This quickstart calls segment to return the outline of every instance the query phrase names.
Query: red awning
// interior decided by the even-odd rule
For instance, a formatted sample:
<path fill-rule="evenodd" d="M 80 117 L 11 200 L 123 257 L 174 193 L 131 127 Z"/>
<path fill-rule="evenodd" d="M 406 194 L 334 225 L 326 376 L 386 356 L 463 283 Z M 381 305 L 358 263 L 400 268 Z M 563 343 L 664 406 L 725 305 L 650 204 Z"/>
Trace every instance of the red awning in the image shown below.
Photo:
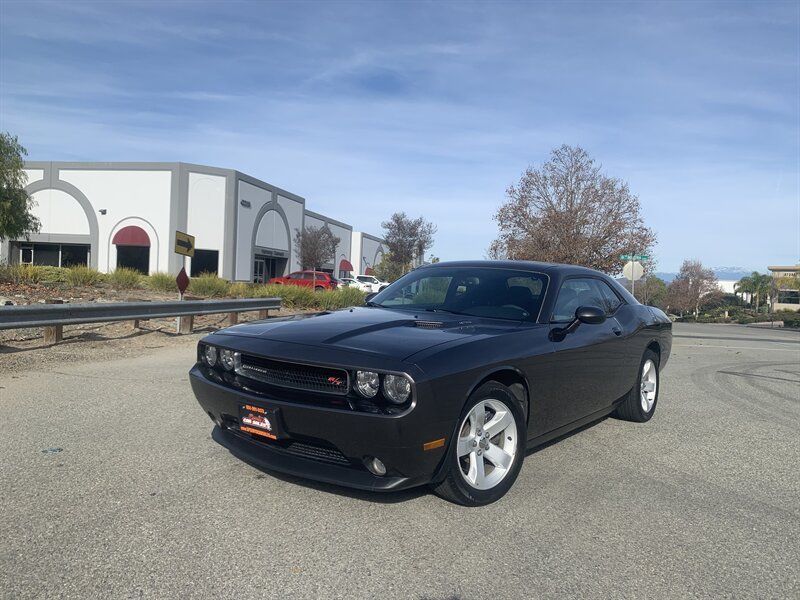
<path fill-rule="evenodd" d="M 372 267 L 367 267 L 365 270 L 364 274 L 370 276 L 374 275 L 374 271 Z"/>
<path fill-rule="evenodd" d="M 339 269 L 341 271 L 353 271 L 354 269 L 351 263 L 346 259 L 342 259 L 340 262 Z"/>
<path fill-rule="evenodd" d="M 151 246 L 149 237 L 145 231 L 137 226 L 126 226 L 118 231 L 113 238 L 112 243 L 119 246 L 140 246 L 147 247 Z"/>

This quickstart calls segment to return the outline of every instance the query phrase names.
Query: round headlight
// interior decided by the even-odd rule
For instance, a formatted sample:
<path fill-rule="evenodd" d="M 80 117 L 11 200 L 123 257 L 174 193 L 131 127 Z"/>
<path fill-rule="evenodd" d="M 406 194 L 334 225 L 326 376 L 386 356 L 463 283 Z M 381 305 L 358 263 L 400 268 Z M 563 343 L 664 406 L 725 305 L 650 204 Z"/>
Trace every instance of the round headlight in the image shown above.
<path fill-rule="evenodd" d="M 207 365 L 212 367 L 216 364 L 217 358 L 217 352 L 216 347 L 210 345 L 206 345 L 203 351 L 202 355 L 204 360 Z"/>
<path fill-rule="evenodd" d="M 234 370 L 234 352 L 230 350 L 226 349 L 222 349 L 219 356 L 221 365 L 227 370 Z"/>
<path fill-rule="evenodd" d="M 409 379 L 403 376 L 393 375 L 386 375 L 384 378 L 384 393 L 389 400 L 394 403 L 401 404 L 407 401 L 411 393 L 411 385 Z"/>
<path fill-rule="evenodd" d="M 361 395 L 367 398 L 371 398 L 375 397 L 379 390 L 380 385 L 380 381 L 378 373 L 367 371 L 356 371 L 356 377 L 355 388 Z"/>

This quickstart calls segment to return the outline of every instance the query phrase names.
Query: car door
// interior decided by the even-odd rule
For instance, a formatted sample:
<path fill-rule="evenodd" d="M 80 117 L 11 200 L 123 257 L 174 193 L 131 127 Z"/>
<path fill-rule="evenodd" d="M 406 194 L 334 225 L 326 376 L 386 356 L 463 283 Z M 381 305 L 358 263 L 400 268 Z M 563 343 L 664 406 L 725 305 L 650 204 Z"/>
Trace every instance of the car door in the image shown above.
<path fill-rule="evenodd" d="M 553 413 L 549 419 L 552 429 L 568 424 L 610 406 L 617 397 L 621 365 L 625 365 L 625 349 L 621 328 L 611 313 L 601 285 L 605 285 L 601 279 L 590 277 L 571 277 L 562 282 L 550 321 L 550 332 L 553 342 L 556 395 L 557 399 L 553 404 Z M 574 331 L 561 336 L 558 332 L 574 319 L 575 311 L 580 306 L 591 306 L 602 308 L 607 314 L 606 322 L 599 324 L 580 324 Z"/>

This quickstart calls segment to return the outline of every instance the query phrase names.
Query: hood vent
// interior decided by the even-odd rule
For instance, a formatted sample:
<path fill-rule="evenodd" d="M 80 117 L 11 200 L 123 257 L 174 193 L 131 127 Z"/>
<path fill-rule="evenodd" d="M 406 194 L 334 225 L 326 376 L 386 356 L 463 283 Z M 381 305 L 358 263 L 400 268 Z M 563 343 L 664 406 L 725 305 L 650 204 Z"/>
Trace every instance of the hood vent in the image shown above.
<path fill-rule="evenodd" d="M 444 324 L 442 322 L 432 321 L 415 320 L 414 322 L 415 326 L 419 328 L 430 329 L 437 329 L 443 327 Z"/>

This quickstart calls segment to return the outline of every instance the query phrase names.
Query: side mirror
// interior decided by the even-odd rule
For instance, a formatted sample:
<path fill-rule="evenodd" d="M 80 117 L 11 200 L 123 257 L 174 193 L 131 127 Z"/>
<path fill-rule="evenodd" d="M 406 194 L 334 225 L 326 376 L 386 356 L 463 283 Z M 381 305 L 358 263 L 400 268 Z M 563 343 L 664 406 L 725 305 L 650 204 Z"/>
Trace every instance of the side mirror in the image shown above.
<path fill-rule="evenodd" d="M 605 312 L 600 308 L 592 306 L 582 306 L 577 308 L 575 314 L 575 320 L 576 320 L 582 323 L 595 325 L 604 323 L 606 319 Z"/>
<path fill-rule="evenodd" d="M 581 306 L 576 309 L 574 319 L 564 327 L 551 330 L 551 338 L 555 341 L 562 341 L 566 335 L 574 332 L 581 323 L 591 325 L 602 324 L 607 319 L 604 310 L 593 306 Z"/>
<path fill-rule="evenodd" d="M 379 292 L 371 292 L 373 293 L 368 293 L 365 297 L 365 304 L 369 303 L 378 293 Z"/>

